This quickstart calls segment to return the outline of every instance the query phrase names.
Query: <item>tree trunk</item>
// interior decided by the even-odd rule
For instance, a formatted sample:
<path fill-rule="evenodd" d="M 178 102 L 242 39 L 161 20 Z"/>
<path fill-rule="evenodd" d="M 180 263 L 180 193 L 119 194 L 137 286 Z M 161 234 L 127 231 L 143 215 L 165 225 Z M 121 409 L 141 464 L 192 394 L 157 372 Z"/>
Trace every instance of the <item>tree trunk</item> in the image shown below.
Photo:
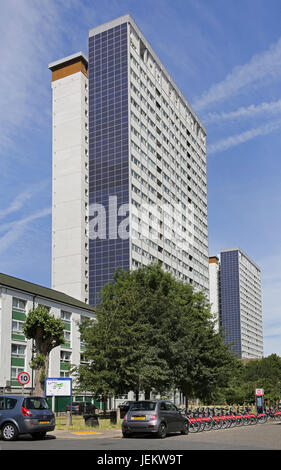
<path fill-rule="evenodd" d="M 145 389 L 145 400 L 150 400 L 150 389 Z"/>
<path fill-rule="evenodd" d="M 104 414 L 106 414 L 107 406 L 107 395 L 105 392 L 103 395 L 103 402 Z"/>
<path fill-rule="evenodd" d="M 39 368 L 35 369 L 35 374 L 34 394 L 37 396 L 43 397 L 44 395 L 44 387 L 43 389 L 41 380 L 42 374 L 45 370 L 44 366 L 43 368 Z"/>
<path fill-rule="evenodd" d="M 34 387 L 34 395 L 39 396 L 43 397 L 45 392 L 44 388 L 45 382 L 45 378 L 48 377 L 49 361 L 49 355 L 45 355 L 45 362 L 42 366 L 35 369 L 35 373 L 34 382 L 35 382 Z"/>

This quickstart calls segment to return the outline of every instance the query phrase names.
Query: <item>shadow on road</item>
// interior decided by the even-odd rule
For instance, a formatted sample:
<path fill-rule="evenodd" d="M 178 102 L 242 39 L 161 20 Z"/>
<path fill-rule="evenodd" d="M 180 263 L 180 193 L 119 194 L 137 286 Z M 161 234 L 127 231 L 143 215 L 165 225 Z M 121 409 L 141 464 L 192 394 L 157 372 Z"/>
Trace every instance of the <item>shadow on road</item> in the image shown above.
<path fill-rule="evenodd" d="M 33 438 L 31 434 L 22 434 L 24 435 L 19 435 L 17 439 L 19 441 L 32 441 L 37 442 L 41 440 L 42 441 L 51 440 L 56 439 L 56 436 L 52 435 L 50 435 L 46 434 L 46 435 L 43 439 L 39 439 Z"/>

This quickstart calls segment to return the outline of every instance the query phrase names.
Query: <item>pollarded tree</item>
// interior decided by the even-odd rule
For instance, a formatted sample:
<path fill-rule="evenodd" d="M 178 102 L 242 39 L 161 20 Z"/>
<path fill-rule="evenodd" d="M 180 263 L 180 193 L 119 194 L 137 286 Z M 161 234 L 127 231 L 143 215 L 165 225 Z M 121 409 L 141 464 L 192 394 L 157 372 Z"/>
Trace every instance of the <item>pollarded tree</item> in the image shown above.
<path fill-rule="evenodd" d="M 28 313 L 26 320 L 23 325 L 23 331 L 27 339 L 33 339 L 35 348 L 35 356 L 30 364 L 35 371 L 35 394 L 39 396 L 43 396 L 44 390 L 44 383 L 45 379 L 48 375 L 49 361 L 49 356 L 52 349 L 64 343 L 64 325 L 61 319 L 57 318 L 50 314 L 48 310 L 43 306 L 39 306 Z"/>

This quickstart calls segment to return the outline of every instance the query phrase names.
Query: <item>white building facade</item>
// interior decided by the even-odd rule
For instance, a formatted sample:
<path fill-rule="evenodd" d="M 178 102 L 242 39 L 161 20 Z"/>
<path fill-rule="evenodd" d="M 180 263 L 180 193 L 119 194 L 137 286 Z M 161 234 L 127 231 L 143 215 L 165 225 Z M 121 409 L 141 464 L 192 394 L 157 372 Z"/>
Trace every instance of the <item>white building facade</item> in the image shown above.
<path fill-rule="evenodd" d="M 89 190 L 88 177 L 89 173 L 88 166 L 88 65 L 86 57 L 80 52 L 50 64 L 49 68 L 52 72 L 52 129 L 53 133 L 52 144 L 52 288 L 63 292 L 84 302 L 89 302 L 88 284 L 89 280 L 88 219 L 88 194 Z"/>
<path fill-rule="evenodd" d="M 219 259 L 217 256 L 209 257 L 209 298 L 211 309 L 211 313 L 214 321 L 215 327 L 215 331 L 218 332 L 219 330 L 219 324 L 220 320 L 219 316 L 220 310 L 220 292 L 219 269 Z"/>
<path fill-rule="evenodd" d="M 30 364 L 32 357 L 32 341 L 25 338 L 22 327 L 29 311 L 42 304 L 54 317 L 61 318 L 64 324 L 64 344 L 53 349 L 50 354 L 49 371 L 49 377 L 69 377 L 69 371 L 70 365 L 78 365 L 83 362 L 84 344 L 80 341 L 79 324 L 85 318 L 94 319 L 94 309 L 88 305 L 60 292 L 0 273 L 0 389 L 14 393 L 22 393 L 22 387 L 18 381 L 18 374 L 24 371 L 30 374 L 31 379 L 29 384 L 25 386 L 25 392 L 30 393 L 34 387 L 32 370 Z"/>

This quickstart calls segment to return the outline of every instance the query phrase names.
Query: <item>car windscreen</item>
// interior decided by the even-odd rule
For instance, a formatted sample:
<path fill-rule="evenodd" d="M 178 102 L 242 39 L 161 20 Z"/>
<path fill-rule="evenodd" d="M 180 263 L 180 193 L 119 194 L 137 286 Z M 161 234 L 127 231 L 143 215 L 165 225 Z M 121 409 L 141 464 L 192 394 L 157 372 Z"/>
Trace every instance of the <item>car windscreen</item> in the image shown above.
<path fill-rule="evenodd" d="M 156 403 L 154 402 L 138 402 L 140 403 L 135 403 L 131 405 L 130 410 L 131 411 L 151 411 L 155 410 L 156 406 Z"/>
<path fill-rule="evenodd" d="M 38 397 L 29 397 L 25 399 L 25 402 L 24 407 L 28 409 L 49 409 L 48 403 L 47 402 L 44 398 Z"/>

